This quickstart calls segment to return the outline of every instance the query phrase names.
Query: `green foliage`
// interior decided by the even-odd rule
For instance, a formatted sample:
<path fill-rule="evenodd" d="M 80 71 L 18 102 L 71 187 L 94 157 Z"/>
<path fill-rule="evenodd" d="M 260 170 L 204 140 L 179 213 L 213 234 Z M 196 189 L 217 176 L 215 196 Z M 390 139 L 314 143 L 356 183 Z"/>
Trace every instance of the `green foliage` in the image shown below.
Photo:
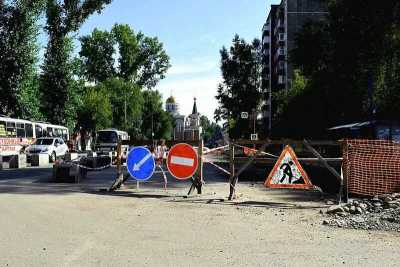
<path fill-rule="evenodd" d="M 162 98 L 159 92 L 150 90 L 144 90 L 143 93 L 144 103 L 142 109 L 142 115 L 143 113 L 141 131 L 144 139 L 152 139 L 152 132 L 154 132 L 154 139 L 170 139 L 172 134 L 173 126 L 173 119 L 171 115 L 163 109 L 163 105 Z"/>
<path fill-rule="evenodd" d="M 65 117 L 66 104 L 68 100 L 73 82 L 72 71 L 72 60 L 71 55 L 73 48 L 71 38 L 64 37 L 53 42 L 49 42 L 45 55 L 44 64 L 42 67 L 41 83 L 42 107 L 42 111 L 46 116 L 49 121 L 59 124 L 66 124 Z"/>
<path fill-rule="evenodd" d="M 171 115 L 163 110 L 161 95 L 156 91 L 145 90 L 141 92 L 142 87 L 152 88 L 163 78 L 169 66 L 169 58 L 164 50 L 163 45 L 155 38 L 146 37 L 141 33 L 136 33 L 127 25 L 116 24 L 110 32 L 95 29 L 91 35 L 81 37 L 81 48 L 80 55 L 83 68 L 84 76 L 90 80 L 100 84 L 96 88 L 102 88 L 109 92 L 110 102 L 113 113 L 112 125 L 117 128 L 125 129 L 138 139 L 151 139 L 154 131 L 154 138 L 170 139 L 173 126 Z"/>
<path fill-rule="evenodd" d="M 41 81 L 40 85 L 43 105 L 42 110 L 49 121 L 59 124 L 69 124 L 71 128 L 74 120 L 76 120 L 79 101 L 76 100 L 76 96 L 79 92 L 81 87 L 74 76 L 74 61 L 71 56 L 73 49 L 72 42 L 69 34 L 78 30 L 80 26 L 92 13 L 101 11 L 111 0 L 96 0 L 72 1 L 66 0 L 62 1 L 52 0 L 47 0 L 46 5 L 46 14 L 47 22 L 45 28 L 48 35 L 48 43 L 46 49 L 44 63 L 42 69 Z"/>
<path fill-rule="evenodd" d="M 286 112 L 278 112 L 279 116 L 274 122 L 278 132 L 283 133 L 288 125 L 296 125 L 301 117 L 306 123 L 312 121 L 302 135 L 321 137 L 327 127 L 357 121 L 367 120 L 375 117 L 383 119 L 398 118 L 399 111 L 395 103 L 399 98 L 399 74 L 398 61 L 399 42 L 398 42 L 400 2 L 396 1 L 387 1 L 379 2 L 371 0 L 357 0 L 353 1 L 337 0 L 330 0 L 329 5 L 329 14 L 325 22 L 311 22 L 306 24 L 297 36 L 296 47 L 291 53 L 290 58 L 296 67 L 301 70 L 309 82 L 301 95 L 296 97 L 285 100 L 281 98 L 275 106 L 289 106 Z M 296 131 L 289 130 L 286 136 L 293 137 L 298 137 Z"/>
<path fill-rule="evenodd" d="M 140 87 L 136 85 L 119 78 L 113 78 L 97 85 L 96 88 L 101 91 L 102 90 L 106 91 L 109 95 L 110 102 L 112 109 L 112 127 L 128 131 L 134 135 L 140 134 L 140 127 L 142 111 L 143 99 L 141 92 Z"/>
<path fill-rule="evenodd" d="M 300 70 L 296 69 L 295 71 L 294 69 L 294 75 L 292 83 L 292 87 L 290 91 L 283 90 L 273 93 L 273 101 L 276 103 L 276 107 L 275 116 L 280 117 L 282 117 L 284 114 L 289 108 L 290 103 L 297 97 L 298 97 L 305 93 L 305 90 L 308 84 L 308 79 L 304 76 Z"/>
<path fill-rule="evenodd" d="M 397 30 L 397 33 L 393 35 L 388 45 L 387 53 L 385 55 L 385 59 L 382 63 L 378 74 L 378 78 L 376 84 L 377 88 L 374 95 L 375 104 L 378 109 L 378 116 L 384 119 L 399 120 L 400 109 L 400 105 L 397 103 L 400 103 L 400 30 Z"/>
<path fill-rule="evenodd" d="M 79 125 L 85 130 L 94 131 L 111 127 L 112 121 L 112 108 L 109 94 L 104 87 L 96 88 L 91 86 L 87 91 L 82 100 L 85 104 L 81 106 L 79 113 Z"/>
<path fill-rule="evenodd" d="M 38 60 L 37 54 L 38 50 L 37 40 L 38 30 L 37 22 L 42 9 L 42 1 L 31 1 L 13 0 L 1 4 L 0 9 L 0 108 L 0 113 L 25 118 L 40 119 L 41 115 L 37 107 L 38 102 L 37 81 L 36 75 L 37 71 L 36 64 Z"/>
<path fill-rule="evenodd" d="M 163 44 L 159 42 L 157 38 L 146 37 L 140 32 L 136 34 L 128 25 L 115 24 L 111 32 L 96 30 L 90 35 L 81 38 L 82 49 L 80 53 L 85 71 L 86 77 L 97 82 L 101 82 L 111 77 L 117 77 L 122 78 L 127 81 L 130 81 L 142 87 L 152 88 L 157 84 L 160 79 L 164 78 L 166 72 L 170 66 L 169 62 L 169 58 L 164 49 Z M 118 58 L 118 69 L 114 68 L 116 58 Z M 119 48 L 116 51 L 115 47 Z"/>
<path fill-rule="evenodd" d="M 81 47 L 80 56 L 83 62 L 83 69 L 85 77 L 90 81 L 97 82 L 102 82 L 115 76 L 116 72 L 114 65 L 114 61 L 115 61 L 113 57 L 115 53 L 115 41 L 112 34 L 105 31 L 101 31 L 97 29 L 95 29 L 90 36 L 85 36 L 80 38 L 81 43 Z"/>
<path fill-rule="evenodd" d="M 218 87 L 216 97 L 220 105 L 215 112 L 215 118 L 217 122 L 223 120 L 228 121 L 229 133 L 231 137 L 236 138 L 247 136 L 250 134 L 249 125 L 249 121 L 240 118 L 241 112 L 247 112 L 251 113 L 253 109 L 259 110 L 262 98 L 261 87 L 262 56 L 261 51 L 261 43 L 256 39 L 250 44 L 236 35 L 229 50 L 224 47 L 220 50 L 221 58 L 221 69 L 223 81 Z"/>
<path fill-rule="evenodd" d="M 16 116 L 23 118 L 35 120 L 42 120 L 43 116 L 40 110 L 40 89 L 39 76 L 32 71 L 31 74 L 24 79 L 21 85 L 21 89 L 17 96 L 18 104 L 16 111 Z"/>
<path fill-rule="evenodd" d="M 216 134 L 216 132 L 220 130 L 220 127 L 214 122 L 210 122 L 210 120 L 204 115 L 200 117 L 200 125 L 202 128 L 203 133 L 202 134 L 203 139 L 205 144 L 209 142 Z"/>

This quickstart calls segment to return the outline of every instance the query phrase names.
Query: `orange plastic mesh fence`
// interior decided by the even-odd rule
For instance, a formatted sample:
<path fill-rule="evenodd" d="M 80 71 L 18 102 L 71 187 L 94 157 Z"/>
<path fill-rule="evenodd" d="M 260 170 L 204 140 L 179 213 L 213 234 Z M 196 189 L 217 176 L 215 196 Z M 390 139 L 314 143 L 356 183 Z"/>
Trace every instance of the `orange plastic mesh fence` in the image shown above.
<path fill-rule="evenodd" d="M 347 182 L 348 192 L 355 194 L 369 196 L 396 192 L 400 192 L 400 144 L 391 141 L 377 140 L 345 140 L 343 143 L 343 171 L 347 178 Z"/>

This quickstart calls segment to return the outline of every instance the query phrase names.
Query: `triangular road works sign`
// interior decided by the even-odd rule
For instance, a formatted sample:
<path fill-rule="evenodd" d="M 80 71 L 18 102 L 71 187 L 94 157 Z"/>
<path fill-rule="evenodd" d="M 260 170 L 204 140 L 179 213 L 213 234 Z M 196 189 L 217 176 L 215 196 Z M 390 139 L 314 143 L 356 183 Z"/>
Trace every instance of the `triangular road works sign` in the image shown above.
<path fill-rule="evenodd" d="M 314 188 L 308 177 L 306 173 L 300 164 L 294 151 L 290 146 L 286 146 L 276 163 L 273 169 L 269 175 L 265 182 L 265 186 L 269 188 L 291 188 L 310 189 Z"/>

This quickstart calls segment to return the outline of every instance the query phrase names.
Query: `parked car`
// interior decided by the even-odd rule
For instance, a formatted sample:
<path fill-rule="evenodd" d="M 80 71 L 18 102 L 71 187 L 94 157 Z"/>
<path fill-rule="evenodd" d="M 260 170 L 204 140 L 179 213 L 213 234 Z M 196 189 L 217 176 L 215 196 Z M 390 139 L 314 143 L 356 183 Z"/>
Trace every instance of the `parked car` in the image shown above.
<path fill-rule="evenodd" d="M 49 155 L 49 158 L 50 162 L 54 162 L 57 158 L 58 157 L 65 156 L 65 155 L 68 151 L 68 147 L 67 145 L 62 138 L 58 138 L 44 137 L 43 138 L 39 138 L 31 145 L 26 149 L 26 153 L 29 159 L 31 155 L 44 153 Z"/>

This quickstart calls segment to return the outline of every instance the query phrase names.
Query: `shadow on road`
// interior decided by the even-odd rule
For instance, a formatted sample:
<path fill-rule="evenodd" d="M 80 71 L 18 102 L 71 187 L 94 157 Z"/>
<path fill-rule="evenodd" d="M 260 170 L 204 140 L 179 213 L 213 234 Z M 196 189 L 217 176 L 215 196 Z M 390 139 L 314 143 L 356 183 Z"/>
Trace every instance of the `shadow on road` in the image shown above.
<path fill-rule="evenodd" d="M 70 183 L 55 183 L 52 179 L 52 169 L 48 168 L 46 169 L 29 169 L 0 171 L 0 194 L 19 194 L 46 195 L 51 194 L 58 195 L 79 193 L 102 196 L 115 197 L 129 197 L 139 199 L 161 199 L 168 202 L 183 203 L 191 203 L 221 205 L 244 207 L 273 208 L 288 209 L 314 209 L 323 207 L 322 200 L 325 197 L 323 193 L 315 190 L 265 189 L 262 182 L 239 182 L 239 185 L 246 185 L 240 190 L 247 198 L 240 198 L 234 201 L 229 201 L 225 198 L 217 198 L 215 194 L 218 190 L 219 194 L 225 189 L 227 197 L 229 185 L 225 175 L 215 171 L 215 168 L 205 168 L 205 191 L 209 189 L 214 192 L 211 197 L 208 193 L 199 196 L 195 195 L 187 198 L 186 194 L 191 186 L 191 180 L 179 181 L 168 174 L 167 192 L 164 189 L 164 180 L 161 174 L 155 174 L 148 182 L 139 182 L 139 189 L 137 189 L 137 182 L 131 178 L 119 191 L 111 192 L 107 191 L 115 179 L 116 175 L 116 168 L 111 168 L 98 172 L 89 172 L 87 178 L 78 184 Z"/>
<path fill-rule="evenodd" d="M 174 200 L 170 200 L 167 202 L 182 203 L 205 204 L 218 205 L 244 207 L 270 208 L 275 209 L 309 209 L 324 208 L 324 205 L 306 205 L 296 204 L 285 202 L 260 201 L 237 201 L 239 200 L 232 201 L 228 201 L 222 198 L 210 198 L 208 199 L 192 199 Z"/>

